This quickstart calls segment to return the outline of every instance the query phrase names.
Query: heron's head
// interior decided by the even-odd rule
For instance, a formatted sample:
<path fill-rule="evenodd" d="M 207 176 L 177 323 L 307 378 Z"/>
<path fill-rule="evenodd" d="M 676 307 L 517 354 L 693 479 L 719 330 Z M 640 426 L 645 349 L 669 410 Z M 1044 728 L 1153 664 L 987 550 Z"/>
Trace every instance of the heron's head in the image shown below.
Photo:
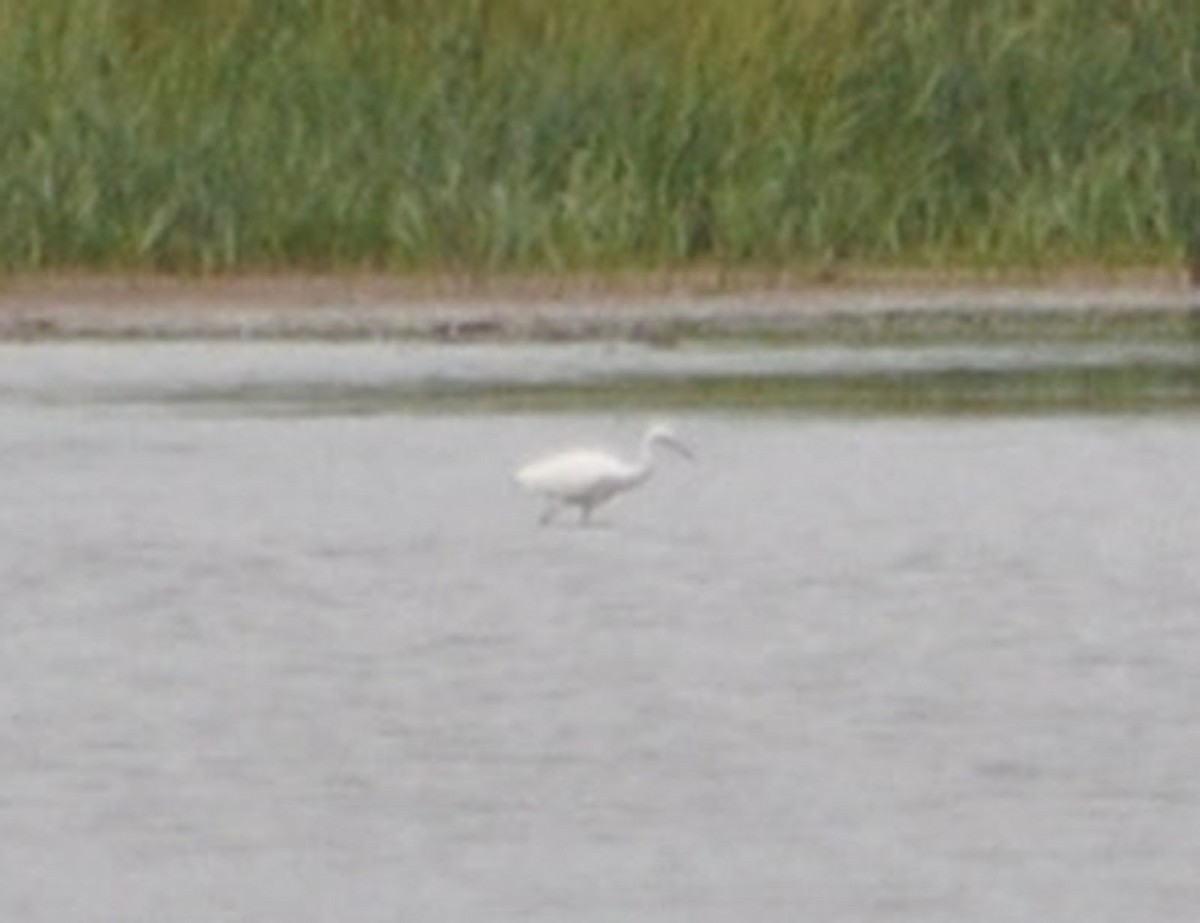
<path fill-rule="evenodd" d="M 664 423 L 657 423 L 650 427 L 645 437 L 647 445 L 661 445 L 669 448 L 683 457 L 690 460 L 694 459 L 694 455 L 689 447 L 681 441 L 672 427 Z"/>

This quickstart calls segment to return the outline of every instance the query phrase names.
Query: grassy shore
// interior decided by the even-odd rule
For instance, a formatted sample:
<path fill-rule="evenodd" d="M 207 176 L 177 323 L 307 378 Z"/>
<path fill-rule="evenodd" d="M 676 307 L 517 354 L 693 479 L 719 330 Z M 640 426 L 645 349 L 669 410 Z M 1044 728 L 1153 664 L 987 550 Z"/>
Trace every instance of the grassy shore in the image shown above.
<path fill-rule="evenodd" d="M 576 5 L 534 0 L 0 0 L 0 270 L 15 273 L 62 269 L 215 272 L 297 268 L 470 273 L 638 270 L 710 265 L 819 272 L 844 265 L 940 268 L 1164 265 L 1200 255 L 1200 6 L 1169 0 L 931 0 L 915 3 L 886 0 L 626 0 Z"/>

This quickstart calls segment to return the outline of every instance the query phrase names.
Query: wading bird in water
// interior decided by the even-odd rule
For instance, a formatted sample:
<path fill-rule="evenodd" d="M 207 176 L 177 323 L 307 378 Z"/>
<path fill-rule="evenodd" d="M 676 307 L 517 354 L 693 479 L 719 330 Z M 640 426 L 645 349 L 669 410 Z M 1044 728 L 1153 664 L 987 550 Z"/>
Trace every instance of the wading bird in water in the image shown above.
<path fill-rule="evenodd" d="M 587 523 L 594 509 L 608 500 L 645 482 L 654 471 L 656 447 L 666 447 L 691 460 L 693 454 L 678 438 L 669 426 L 658 424 L 649 428 L 643 436 L 638 457 L 633 460 L 623 460 L 608 452 L 589 449 L 574 449 L 555 454 L 530 462 L 516 471 L 514 477 L 518 484 L 529 492 L 546 498 L 548 505 L 540 520 L 543 525 L 551 522 L 560 510 L 570 505 L 580 509 L 580 523 Z"/>

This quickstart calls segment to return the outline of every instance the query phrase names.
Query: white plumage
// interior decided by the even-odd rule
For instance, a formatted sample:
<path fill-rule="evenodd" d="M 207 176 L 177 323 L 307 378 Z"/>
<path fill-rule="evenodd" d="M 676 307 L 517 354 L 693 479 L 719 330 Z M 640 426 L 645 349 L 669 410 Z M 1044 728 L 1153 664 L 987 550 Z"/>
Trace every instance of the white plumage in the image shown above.
<path fill-rule="evenodd" d="M 546 499 L 548 504 L 541 520 L 544 524 L 551 521 L 561 508 L 572 505 L 579 507 L 581 522 L 587 522 L 595 508 L 613 497 L 646 481 L 654 471 L 655 464 L 654 449 L 659 446 L 667 447 L 688 458 L 693 456 L 669 427 L 660 424 L 649 428 L 643 437 L 637 458 L 630 461 L 623 460 L 607 452 L 588 449 L 569 450 L 533 461 L 516 471 L 514 477 L 523 488 Z"/>

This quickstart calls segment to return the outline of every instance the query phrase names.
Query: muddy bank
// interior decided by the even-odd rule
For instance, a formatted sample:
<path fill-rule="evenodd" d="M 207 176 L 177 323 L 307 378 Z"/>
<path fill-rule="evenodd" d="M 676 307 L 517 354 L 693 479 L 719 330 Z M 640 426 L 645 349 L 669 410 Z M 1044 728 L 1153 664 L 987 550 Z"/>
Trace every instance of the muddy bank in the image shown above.
<path fill-rule="evenodd" d="M 501 279 L 286 275 L 207 279 L 167 277 L 72 277 L 11 279 L 0 288 L 0 340 L 107 339 L 300 339 L 567 340 L 601 338 L 670 342 L 677 339 L 735 337 L 865 341 L 913 338 L 1019 339 L 1033 337 L 1194 336 L 1200 333 L 1200 296 L 1173 273 L 1152 271 L 1122 274 L 1082 273 L 1051 277 L 985 278 L 939 274 L 873 274 L 827 282 L 775 274 L 705 272 Z"/>

